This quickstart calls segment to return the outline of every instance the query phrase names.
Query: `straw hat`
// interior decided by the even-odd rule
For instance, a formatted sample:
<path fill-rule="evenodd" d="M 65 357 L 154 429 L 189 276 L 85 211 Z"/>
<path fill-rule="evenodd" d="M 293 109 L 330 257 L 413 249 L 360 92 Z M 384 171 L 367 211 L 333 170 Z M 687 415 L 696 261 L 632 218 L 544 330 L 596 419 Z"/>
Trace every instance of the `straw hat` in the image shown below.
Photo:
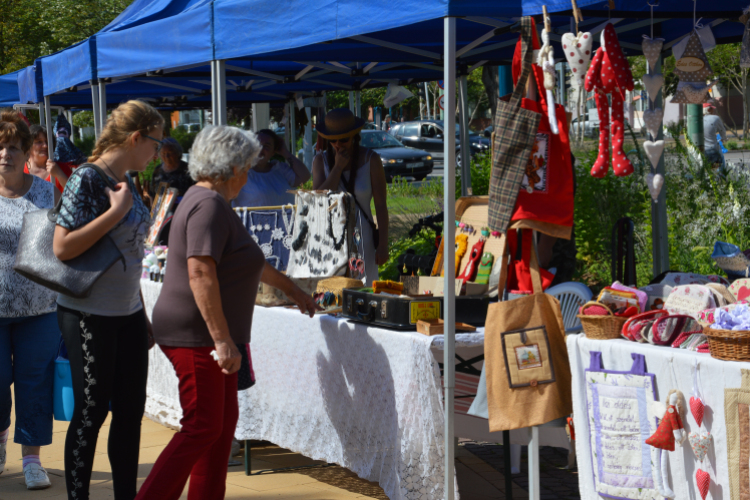
<path fill-rule="evenodd" d="M 336 140 L 356 136 L 364 126 L 366 122 L 364 119 L 355 117 L 351 110 L 344 108 L 338 108 L 327 113 L 325 117 L 324 122 L 317 125 L 317 131 L 320 136 L 328 140 Z"/>

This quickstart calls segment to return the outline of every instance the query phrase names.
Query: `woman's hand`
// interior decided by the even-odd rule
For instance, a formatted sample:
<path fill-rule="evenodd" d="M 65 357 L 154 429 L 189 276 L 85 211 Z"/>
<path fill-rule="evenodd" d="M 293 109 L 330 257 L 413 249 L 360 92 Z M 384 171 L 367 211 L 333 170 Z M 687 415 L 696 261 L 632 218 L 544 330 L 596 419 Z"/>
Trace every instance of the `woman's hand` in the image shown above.
<path fill-rule="evenodd" d="M 315 302 L 311 296 L 307 294 L 301 289 L 298 286 L 294 285 L 294 289 L 287 296 L 299 307 L 301 314 L 307 314 L 311 318 L 315 315 L 315 311 L 322 311 L 323 309 L 317 304 Z"/>
<path fill-rule="evenodd" d="M 121 182 L 116 185 L 116 189 L 105 188 L 105 193 L 108 195 L 111 207 L 114 212 L 120 216 L 120 218 L 124 217 L 132 207 L 133 202 L 132 195 L 127 182 Z"/>
<path fill-rule="evenodd" d="M 380 266 L 384 265 L 387 261 L 389 257 L 388 246 L 387 242 L 381 241 L 380 242 L 376 252 L 376 265 Z"/>
<path fill-rule="evenodd" d="M 64 178 L 66 177 L 64 173 L 58 164 L 54 161 L 50 159 L 47 159 L 46 164 L 46 169 L 49 175 L 54 178 Z"/>
<path fill-rule="evenodd" d="M 236 345 L 233 341 L 225 341 L 221 340 L 215 342 L 216 351 L 218 358 L 217 362 L 225 375 L 230 375 L 238 371 L 241 365 L 241 355 Z"/>
<path fill-rule="evenodd" d="M 349 165 L 351 157 L 351 152 L 345 149 L 341 149 L 336 151 L 334 168 L 338 169 L 341 171 L 345 170 L 348 165 Z"/>

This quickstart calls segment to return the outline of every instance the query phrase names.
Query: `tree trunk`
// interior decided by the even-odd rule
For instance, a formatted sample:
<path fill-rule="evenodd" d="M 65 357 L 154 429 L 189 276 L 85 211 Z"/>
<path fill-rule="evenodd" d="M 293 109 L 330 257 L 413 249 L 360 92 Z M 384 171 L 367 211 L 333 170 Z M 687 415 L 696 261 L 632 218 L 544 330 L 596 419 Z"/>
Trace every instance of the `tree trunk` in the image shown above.
<path fill-rule="evenodd" d="M 492 119 L 494 124 L 496 106 L 499 98 L 499 81 L 498 66 L 489 66 L 485 65 L 482 69 L 482 79 L 488 99 Z"/>

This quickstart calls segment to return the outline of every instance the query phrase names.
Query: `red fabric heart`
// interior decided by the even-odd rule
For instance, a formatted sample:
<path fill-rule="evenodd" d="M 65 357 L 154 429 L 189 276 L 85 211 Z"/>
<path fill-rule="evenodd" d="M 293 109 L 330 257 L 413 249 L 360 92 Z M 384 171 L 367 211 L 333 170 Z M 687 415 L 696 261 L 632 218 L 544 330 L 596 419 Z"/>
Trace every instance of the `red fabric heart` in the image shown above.
<path fill-rule="evenodd" d="M 750 297 L 750 288 L 743 286 L 738 289 L 737 294 L 737 300 L 743 300 L 749 297 Z"/>
<path fill-rule="evenodd" d="M 709 489 L 710 477 L 708 473 L 700 469 L 696 470 L 696 480 L 699 491 L 703 500 L 705 500 Z"/>
<path fill-rule="evenodd" d="M 691 397 L 689 401 L 691 412 L 695 420 L 699 427 L 701 426 L 703 420 L 705 407 L 704 404 L 700 398 Z"/>

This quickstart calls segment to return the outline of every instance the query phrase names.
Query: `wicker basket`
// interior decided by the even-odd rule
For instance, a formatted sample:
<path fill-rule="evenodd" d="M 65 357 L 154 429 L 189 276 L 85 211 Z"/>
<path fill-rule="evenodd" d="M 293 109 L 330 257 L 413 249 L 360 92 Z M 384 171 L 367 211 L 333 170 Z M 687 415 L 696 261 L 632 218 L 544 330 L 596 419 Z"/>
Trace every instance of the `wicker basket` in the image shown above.
<path fill-rule="evenodd" d="M 750 361 L 750 331 L 714 329 L 706 327 L 703 332 L 707 336 L 709 343 L 709 347 L 711 356 L 718 359 L 736 361 Z"/>
<path fill-rule="evenodd" d="M 317 283 L 316 292 L 320 293 L 331 292 L 337 296 L 336 305 L 341 305 L 343 300 L 343 290 L 351 288 L 356 289 L 364 288 L 361 280 L 344 277 L 332 277 L 321 280 Z"/>
<path fill-rule="evenodd" d="M 609 316 L 598 316 L 577 315 L 581 322 L 585 337 L 600 340 L 607 340 L 621 338 L 622 327 L 629 318 L 615 316 L 606 306 L 602 306 L 609 311 Z M 603 305 L 596 302 L 590 302 L 584 305 L 582 309 L 589 305 Z"/>

